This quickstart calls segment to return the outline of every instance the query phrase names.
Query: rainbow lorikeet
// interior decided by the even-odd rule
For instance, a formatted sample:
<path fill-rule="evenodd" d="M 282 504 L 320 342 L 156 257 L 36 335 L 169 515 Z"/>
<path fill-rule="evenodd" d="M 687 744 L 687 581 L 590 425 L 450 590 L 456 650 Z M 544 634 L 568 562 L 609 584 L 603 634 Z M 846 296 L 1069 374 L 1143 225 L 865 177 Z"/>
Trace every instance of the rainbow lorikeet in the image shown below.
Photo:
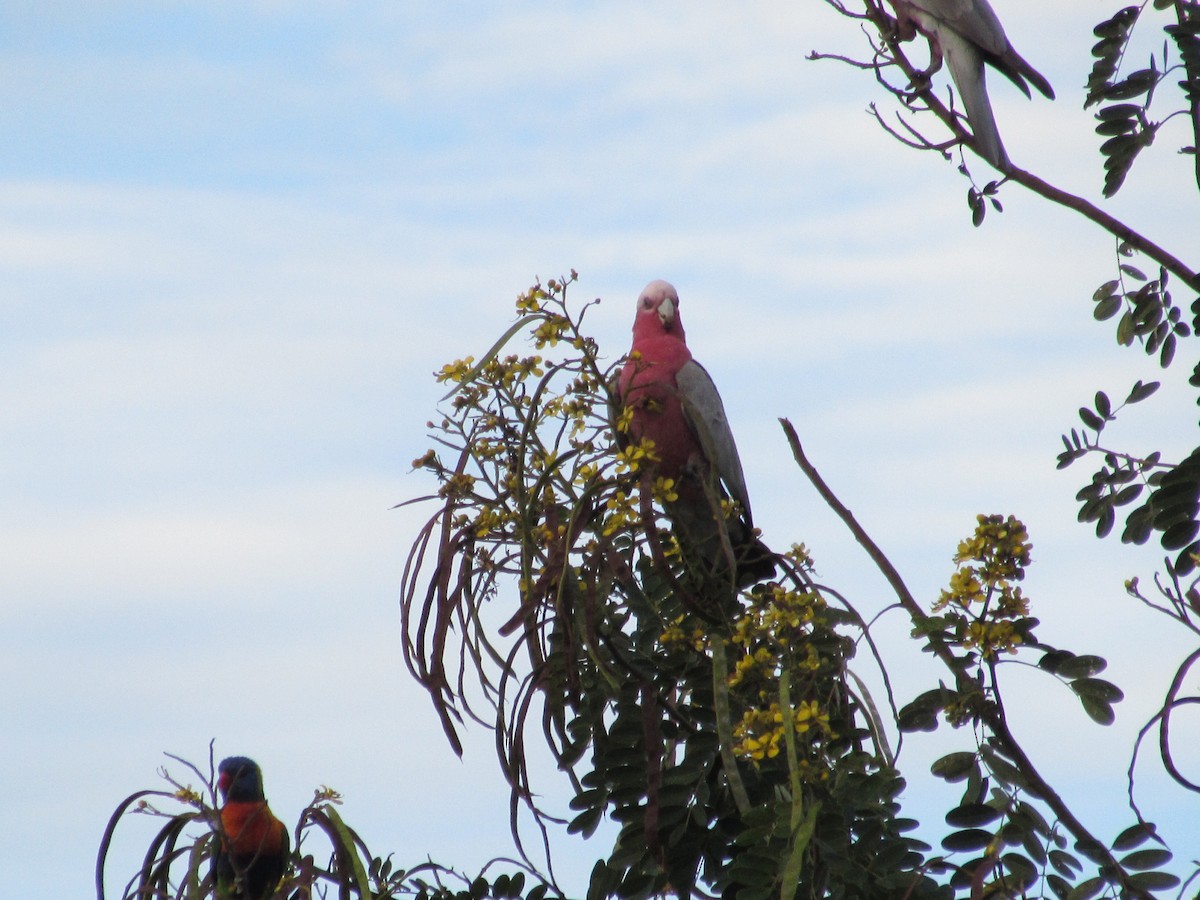
<path fill-rule="evenodd" d="M 271 813 L 264 795 L 261 770 L 255 762 L 245 757 L 228 757 L 219 764 L 217 787 L 225 801 L 220 809 L 220 833 L 214 864 L 218 900 L 265 900 L 274 893 L 286 869 L 290 846 L 287 828 Z"/>
<path fill-rule="evenodd" d="M 647 285 L 638 298 L 630 357 L 616 378 L 618 399 L 631 415 L 626 436 L 618 429 L 618 442 L 651 440 L 656 461 L 649 466 L 651 474 L 674 481 L 674 495 L 663 502 L 684 552 L 710 574 L 727 573 L 732 560 L 738 587 L 770 577 L 775 572 L 774 556 L 755 534 L 742 465 L 719 393 L 707 371 L 691 357 L 679 311 L 679 298 L 676 289 L 666 281 L 656 280 Z M 741 507 L 734 516 L 723 515 L 718 503 L 730 497 Z"/>

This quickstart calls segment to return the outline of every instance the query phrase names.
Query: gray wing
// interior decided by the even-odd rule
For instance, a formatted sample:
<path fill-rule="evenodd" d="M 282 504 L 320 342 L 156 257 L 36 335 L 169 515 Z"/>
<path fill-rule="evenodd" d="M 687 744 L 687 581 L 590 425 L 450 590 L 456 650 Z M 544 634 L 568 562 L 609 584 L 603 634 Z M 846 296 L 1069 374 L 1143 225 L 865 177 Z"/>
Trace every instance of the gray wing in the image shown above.
<path fill-rule="evenodd" d="M 1001 57 L 1009 48 L 1009 43 L 997 16 L 986 0 L 906 0 L 910 6 L 925 13 L 956 32 L 988 53 Z"/>
<path fill-rule="evenodd" d="M 985 81 L 984 60 L 979 48 L 973 41 L 953 30 L 944 29 L 939 32 L 939 39 L 944 57 L 952 78 L 958 89 L 959 95 L 980 152 L 989 163 L 999 169 L 1009 162 L 1000 137 Z"/>
<path fill-rule="evenodd" d="M 971 0 L 893 0 L 893 5 L 913 20 L 921 32 L 930 38 L 934 54 L 939 54 L 946 63 L 975 138 L 977 148 L 983 157 L 996 168 L 1001 168 L 1008 160 L 1000 139 L 985 82 L 984 63 L 985 54 L 994 58 L 1009 45 L 991 7 Z"/>
<path fill-rule="evenodd" d="M 686 363 L 675 376 L 684 414 L 705 453 L 731 496 L 742 506 L 748 522 L 752 516 L 740 459 L 721 399 L 713 381 L 703 366 L 693 360 Z"/>
<path fill-rule="evenodd" d="M 987 0 L 900 0 L 901 4 L 906 4 L 924 28 L 937 31 L 950 29 L 979 49 L 987 60 L 1013 82 L 1027 95 L 1031 96 L 1026 78 L 1047 98 L 1054 99 L 1054 92 L 1048 81 L 1014 50 L 997 15 Z"/>

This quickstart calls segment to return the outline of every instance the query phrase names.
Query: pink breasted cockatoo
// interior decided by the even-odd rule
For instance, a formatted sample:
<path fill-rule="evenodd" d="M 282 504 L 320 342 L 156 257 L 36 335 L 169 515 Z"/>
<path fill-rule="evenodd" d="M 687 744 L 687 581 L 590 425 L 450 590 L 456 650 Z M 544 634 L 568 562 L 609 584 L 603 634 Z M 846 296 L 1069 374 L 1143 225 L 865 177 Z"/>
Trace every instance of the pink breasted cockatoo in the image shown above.
<path fill-rule="evenodd" d="M 944 58 L 956 87 L 974 136 L 976 149 L 992 166 L 1002 171 L 1010 164 L 1000 138 L 986 87 L 984 64 L 989 64 L 1010 79 L 1027 97 L 1031 96 L 1027 80 L 1049 99 L 1055 96 L 1049 82 L 1013 49 L 998 18 L 987 0 L 890 0 L 896 12 L 902 39 L 911 36 L 914 28 L 927 37 L 930 43 L 931 65 L 935 69 Z"/>
<path fill-rule="evenodd" d="M 627 436 L 617 432 L 618 442 L 652 440 L 657 461 L 648 466 L 650 474 L 675 481 L 676 499 L 663 503 L 687 559 L 703 567 L 703 574 L 742 587 L 771 576 L 776 571 L 771 552 L 755 535 L 743 470 L 719 393 L 707 371 L 693 359 L 686 342 L 676 289 L 666 281 L 656 280 L 647 285 L 638 298 L 630 358 L 617 376 L 617 398 L 631 413 Z M 731 497 L 741 509 L 728 518 L 721 513 L 720 500 Z M 730 578 L 730 561 L 735 565 L 735 576 Z"/>

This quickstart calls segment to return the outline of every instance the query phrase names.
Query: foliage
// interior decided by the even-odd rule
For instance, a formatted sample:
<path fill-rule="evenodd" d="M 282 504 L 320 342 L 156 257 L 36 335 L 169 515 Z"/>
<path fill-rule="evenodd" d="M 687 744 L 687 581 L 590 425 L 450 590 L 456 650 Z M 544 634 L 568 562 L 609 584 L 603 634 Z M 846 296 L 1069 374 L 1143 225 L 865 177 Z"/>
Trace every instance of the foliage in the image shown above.
<path fill-rule="evenodd" d="M 302 812 L 294 830 L 294 848 L 287 873 L 272 896 L 282 898 L 338 897 L 377 900 L 412 898 L 416 900 L 483 900 L 487 898 L 539 899 L 561 896 L 535 874 L 510 861 L 494 861 L 492 865 L 507 865 L 514 873 L 470 878 L 430 861 L 407 868 L 396 867 L 391 857 L 374 857 L 362 839 L 339 815 L 340 794 L 323 785 Z M 127 881 L 120 895 L 123 900 L 199 900 L 216 896 L 212 866 L 213 854 L 221 837 L 211 748 L 207 775 L 180 757 L 170 756 L 197 776 L 203 785 L 200 790 L 176 780 L 164 767 L 159 774 L 173 790 L 142 790 L 131 795 L 115 808 L 99 848 L 96 872 L 97 899 L 104 900 L 107 855 L 117 827 L 134 815 L 167 819 L 150 842 L 140 870 Z M 158 807 L 165 801 L 179 811 L 171 812 Z M 318 856 L 329 860 L 323 864 L 317 862 Z"/>
<path fill-rule="evenodd" d="M 1163 573 L 1154 579 L 1159 599 L 1145 595 L 1134 578 L 1128 584 L 1130 594 L 1199 635 L 1194 618 L 1200 605 L 1196 576 L 1200 551 L 1200 446 L 1169 462 L 1161 450 L 1125 450 L 1101 441 L 1106 429 L 1122 411 L 1155 395 L 1159 380 L 1138 380 L 1118 405 L 1101 389 L 1078 411 L 1082 425 L 1064 434 L 1059 469 L 1086 458 L 1099 461 L 1088 483 L 1078 492 L 1080 522 L 1093 524 L 1098 538 L 1108 537 L 1122 516 L 1121 541 L 1141 545 L 1155 537 L 1167 556 Z M 1110 198 L 1124 187 L 1135 163 L 1174 120 L 1186 128 L 1187 138 L 1179 152 L 1192 160 L 1194 185 L 1200 188 L 1200 12 L 1197 0 L 1155 0 L 1121 8 L 1094 28 L 1093 63 L 1083 107 L 1094 108 L 1104 174 L 1103 197 Z M 979 187 L 973 179 L 967 195 L 974 225 L 981 225 L 989 208 L 1002 212 L 998 194 L 1011 181 L 1049 201 L 1077 212 L 1113 236 L 1116 271 L 1091 296 L 1095 321 L 1115 321 L 1118 346 L 1139 347 L 1164 371 L 1170 370 L 1180 348 L 1200 330 L 1200 280 L 1195 269 L 1158 243 L 1079 196 L 1073 195 L 1008 162 L 1000 168 L 1002 177 Z M 944 103 L 927 71 L 910 61 L 898 19 L 878 0 L 863 0 L 853 7 L 838 0 L 827 0 L 839 13 L 867 24 L 872 57 L 864 62 L 814 53 L 813 58 L 836 58 L 870 71 L 903 111 L 946 129 L 946 138 L 930 139 L 900 115 L 892 126 L 873 104 L 872 110 L 880 124 L 908 146 L 949 154 L 959 147 L 959 171 L 971 177 L 961 148 L 974 149 L 973 140 L 951 97 Z M 1096 721 L 1112 721 L 1111 702 L 1120 695 L 1115 686 L 1094 683 L 1092 670 L 1103 661 L 1049 651 L 1038 665 L 1068 682 Z M 1142 731 L 1140 740 L 1157 727 L 1162 765 L 1179 785 L 1196 792 L 1200 787 L 1180 773 L 1170 751 L 1169 728 L 1172 712 L 1200 701 L 1181 692 L 1187 676 L 1200 654 L 1197 650 L 1180 664 L 1162 705 Z M 1113 850 L 1127 850 L 1128 841 L 1157 837 L 1142 820 L 1133 797 L 1137 748 L 1130 772 L 1130 804 L 1140 823 L 1118 839 Z M 1158 876 L 1137 876 L 1137 883 L 1148 890 L 1168 887 Z M 1186 382 L 1192 389 L 1200 388 L 1200 364 L 1194 365 Z M 1189 318 L 1171 291 L 1192 297 Z M 1160 860 L 1158 851 L 1134 861 Z"/>
<path fill-rule="evenodd" d="M 580 330 L 591 303 L 573 312 L 565 297 L 572 278 L 534 286 L 517 300 L 518 322 L 539 352 L 563 344 L 557 357 L 499 355 L 513 328 L 477 363 L 470 358 L 446 365 L 438 379 L 454 384 L 452 407 L 434 431 L 440 447 L 415 462 L 438 477 L 440 507 L 423 529 L 406 566 L 403 596 L 406 660 L 430 691 L 453 745 L 463 714 L 493 722 L 515 802 L 524 802 L 544 828 L 554 817 L 536 803 L 524 752 L 533 721 L 576 790 L 569 830 L 589 836 L 606 814 L 622 826 L 614 849 L 593 873 L 590 896 L 638 897 L 670 891 L 687 897 L 697 882 L 740 897 L 824 893 L 855 897 L 871 883 L 880 891 L 923 891 L 921 844 L 902 836 L 894 799 L 903 785 L 879 740 L 868 702 L 846 686 L 845 666 L 855 644 L 836 629 L 862 625 L 854 612 L 830 603 L 808 578 L 809 559 L 800 547 L 781 560 L 786 578 L 754 587 L 740 604 L 691 568 L 663 519 L 661 505 L 674 486 L 650 474 L 655 448 L 647 441 L 617 450 L 608 426 L 625 427 L 607 389 L 612 373 L 601 369 L 596 342 Z M 496 612 L 506 590 L 515 588 L 518 604 Z"/>
<path fill-rule="evenodd" d="M 1178 151 L 1194 159 L 1196 185 L 1200 189 L 1200 158 L 1195 151 L 1200 128 L 1200 4 L 1193 0 L 1157 0 L 1123 8 L 1095 27 L 1094 64 L 1088 80 L 1085 108 L 1095 106 L 1105 174 L 1104 196 L 1111 197 L 1121 189 L 1135 161 L 1169 121 L 1185 120 L 1192 140 Z M 1183 578 L 1195 571 L 1200 542 L 1200 446 L 1177 462 L 1165 461 L 1160 450 L 1134 452 L 1111 449 L 1100 444 L 1101 432 L 1123 407 L 1149 398 L 1160 384 L 1156 381 L 1137 381 L 1122 404 L 1114 409 L 1105 391 L 1096 391 L 1094 403 L 1079 409 L 1083 427 L 1064 434 L 1060 468 L 1090 455 L 1103 461 L 1079 494 L 1081 522 L 1094 523 L 1100 538 L 1111 533 L 1119 510 L 1126 516 L 1121 541 L 1142 544 L 1158 532 L 1161 548 L 1174 555 L 1168 569 Z M 1105 281 L 1092 295 L 1094 318 L 1100 321 L 1117 320 L 1116 339 L 1120 346 L 1139 346 L 1166 371 L 1174 360 L 1179 341 L 1193 337 L 1200 328 L 1200 278 L 1194 269 L 1153 241 L 1084 199 L 1055 187 L 1010 163 L 1003 168 L 1001 179 L 967 189 L 973 224 L 981 224 L 989 207 L 1002 212 L 998 192 L 1010 180 L 1054 203 L 1081 214 L 1114 236 L 1116 276 Z M 952 148 L 960 148 L 959 171 L 971 177 L 961 147 L 973 148 L 973 139 L 952 102 L 942 101 L 930 76 L 908 57 L 904 39 L 909 36 L 880 0 L 861 0 L 859 12 L 836 0 L 827 0 L 839 13 L 874 25 L 870 59 L 853 64 L 870 71 L 906 113 L 937 121 L 947 131 L 943 138 L 929 138 L 901 116 L 891 126 L 873 103 L 871 109 L 880 124 L 907 145 L 941 153 L 949 159 Z M 1134 39 L 1144 16 L 1160 25 L 1164 38 L 1161 48 L 1151 51 L 1145 65 L 1130 72 L 1129 60 L 1138 52 Z M 1172 275 L 1193 299 L 1188 319 L 1171 293 Z M 1156 266 L 1152 278 L 1135 259 L 1142 255 Z M 1200 367 L 1197 363 L 1187 382 L 1200 389 Z M 1150 113 L 1165 106 L 1160 119 Z"/>
<path fill-rule="evenodd" d="M 926 612 L 808 462 L 789 422 L 783 426 L 801 467 L 891 578 L 919 643 L 945 663 L 949 680 L 909 701 L 887 727 L 851 665 L 859 646 L 873 647 L 865 622 L 836 591 L 813 582 L 811 558 L 799 544 L 779 559 L 785 576 L 744 590 L 733 602 L 691 571 L 662 511 L 671 486 L 655 476 L 653 445 L 617 447 L 624 412 L 608 391 L 615 367 L 602 368 L 596 342 L 581 329 L 590 303 L 576 309 L 567 300 L 572 277 L 535 285 L 517 299 L 518 320 L 480 360 L 462 359 L 443 367 L 439 379 L 453 384 L 450 409 L 433 429 L 438 447 L 414 462 L 438 479 L 437 507 L 409 554 L 402 599 L 406 657 L 414 674 L 429 690 L 453 745 L 465 716 L 493 725 L 515 806 L 524 803 L 544 830 L 557 820 L 538 803 L 525 756 L 531 733 L 544 739 L 576 791 L 568 831 L 590 836 L 606 815 L 621 826 L 612 851 L 593 871 L 588 897 L 708 896 L 737 897 L 949 897 L 974 895 L 986 883 L 989 896 L 1116 892 L 1136 896 L 1179 879 L 1158 869 L 1171 855 L 1119 855 L 1132 842 L 1156 839 L 1153 826 L 1139 823 L 1110 846 L 1094 836 L 1047 784 L 1009 730 L 998 675 L 1002 663 L 1026 659 L 1074 693 L 1092 719 L 1109 724 L 1122 691 L 1099 676 L 1105 661 L 1040 642 L 1021 587 L 1030 547 L 1024 526 L 1013 517 L 983 516 L 954 556 L 959 568 L 930 612 Z M 939 853 L 906 834 L 918 824 L 902 816 L 899 798 L 905 783 L 884 731 L 931 731 L 942 721 L 971 733 L 970 745 L 935 764 L 935 776 L 967 783 Z M 563 344 L 555 356 L 500 354 L 523 331 L 539 352 Z"/>

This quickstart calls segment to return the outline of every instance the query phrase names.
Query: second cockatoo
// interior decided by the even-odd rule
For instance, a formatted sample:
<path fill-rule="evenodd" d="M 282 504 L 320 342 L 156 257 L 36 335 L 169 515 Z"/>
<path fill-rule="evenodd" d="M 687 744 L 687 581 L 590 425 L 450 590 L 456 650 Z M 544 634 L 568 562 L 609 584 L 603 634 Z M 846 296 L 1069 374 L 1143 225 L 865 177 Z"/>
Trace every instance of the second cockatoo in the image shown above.
<path fill-rule="evenodd" d="M 901 37 L 911 36 L 915 28 L 929 40 L 933 68 L 944 59 L 957 90 L 975 139 L 976 149 L 992 166 L 1002 171 L 1008 167 L 1009 161 L 998 131 L 987 90 L 984 65 L 991 65 L 1017 85 L 1027 97 L 1031 96 L 1029 82 L 1048 99 L 1056 96 L 1049 82 L 1013 49 L 997 16 L 987 0 L 889 0 L 896 11 Z"/>
<path fill-rule="evenodd" d="M 657 280 L 647 285 L 638 298 L 630 356 L 616 379 L 617 399 L 627 411 L 623 426 L 617 426 L 618 443 L 652 441 L 655 460 L 648 467 L 649 474 L 673 481 L 675 498 L 663 502 L 687 560 L 704 568 L 700 574 L 743 587 L 771 576 L 776 571 L 772 553 L 755 535 L 742 465 L 719 393 L 707 371 L 693 359 L 687 346 L 676 289 L 667 281 Z M 735 500 L 738 508 L 731 516 L 723 513 L 721 500 Z"/>

